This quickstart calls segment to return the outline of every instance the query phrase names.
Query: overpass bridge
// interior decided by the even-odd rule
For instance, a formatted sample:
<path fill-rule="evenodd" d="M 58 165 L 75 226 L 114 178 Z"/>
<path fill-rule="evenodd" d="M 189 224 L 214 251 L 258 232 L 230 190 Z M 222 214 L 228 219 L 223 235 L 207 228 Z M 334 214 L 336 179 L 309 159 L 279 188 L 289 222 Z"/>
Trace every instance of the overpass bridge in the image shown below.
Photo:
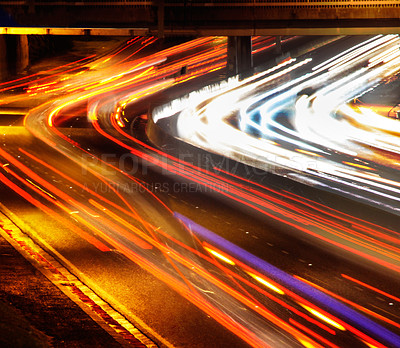
<path fill-rule="evenodd" d="M 65 0 L 61 1 L 51 0 L 0 0 L 0 27 L 9 28 L 7 33 L 13 33 L 11 27 L 46 28 L 48 34 L 61 34 L 63 29 L 75 28 L 75 31 L 68 31 L 74 35 L 137 35 L 153 35 L 161 37 L 165 35 L 183 35 L 198 36 L 221 35 L 247 36 L 256 35 L 323 35 L 391 33 L 400 31 L 400 0 L 332 0 L 211 0 Z"/>
<path fill-rule="evenodd" d="M 228 54 L 228 61 L 234 65 L 233 72 L 243 71 L 251 67 L 251 54 L 250 37 L 257 35 L 270 35 L 278 37 L 284 35 L 360 35 L 400 33 L 400 0 L 332 0 L 205 0 L 62 0 L 0 0 L 0 79 L 4 78 L 9 62 L 15 60 L 14 70 L 19 71 L 29 63 L 29 51 L 27 35 L 74 35 L 159 36 L 200 36 L 221 35 L 229 37 Z M 17 38 L 11 39 L 4 39 L 12 35 Z"/>

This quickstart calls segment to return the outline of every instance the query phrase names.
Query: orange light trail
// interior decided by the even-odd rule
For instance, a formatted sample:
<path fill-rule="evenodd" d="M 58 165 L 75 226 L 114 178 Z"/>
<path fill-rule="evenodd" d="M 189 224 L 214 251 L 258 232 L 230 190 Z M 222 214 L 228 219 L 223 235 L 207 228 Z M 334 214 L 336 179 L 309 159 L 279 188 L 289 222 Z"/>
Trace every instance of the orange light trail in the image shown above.
<path fill-rule="evenodd" d="M 50 76 L 46 76 L 38 79 L 35 81 L 40 81 L 44 80 L 67 73 L 74 71 L 81 68 L 80 66 L 72 68 L 71 69 L 54 74 Z M 5 92 L 5 91 L 20 87 L 22 87 L 26 85 L 26 83 L 22 83 L 22 84 L 10 86 L 10 87 L 3 88 L 0 92 Z"/>
<path fill-rule="evenodd" d="M 50 69 L 46 70 L 43 72 L 36 73 L 31 75 L 22 77 L 18 79 L 13 80 L 0 83 L 0 86 L 17 82 L 28 79 L 32 77 L 37 76 L 40 74 L 45 73 L 56 70 L 72 65 L 83 62 L 95 57 L 97 55 L 93 55 L 86 57 L 67 64 Z M 20 87 L 26 85 L 24 84 L 19 84 L 21 85 L 13 86 L 12 88 Z M 1 89 L 0 92 L 2 92 L 6 90 L 7 89 Z M 39 79 L 35 81 L 39 81 L 41 79 Z M 50 75 L 53 76 L 57 76 L 55 75 Z"/>
<path fill-rule="evenodd" d="M 394 300 L 398 302 L 400 302 L 400 298 L 397 297 L 381 290 L 377 288 L 363 282 L 344 274 L 341 274 L 342 277 L 365 287 L 378 293 Z"/>
<path fill-rule="evenodd" d="M 28 193 L 15 184 L 0 173 L 0 180 L 10 188 L 26 200 L 43 211 L 57 221 L 64 225 L 73 232 L 77 234 L 88 242 L 94 246 L 99 250 L 105 252 L 112 250 L 102 242 L 97 239 L 80 228 L 76 226 L 51 209 L 34 198 Z M 47 199 L 51 199 L 47 195 L 33 186 L 33 190 L 43 196 Z M 24 183 L 24 179 L 19 176 L 13 172 L 10 173 L 20 181 L 20 182 Z M 64 209 L 62 210 L 68 210 L 60 203 L 52 200 L 53 203 Z"/>
<path fill-rule="evenodd" d="M 71 197 L 65 193 L 43 179 L 24 165 L 16 160 L 11 156 L 7 153 L 0 149 L 0 155 L 9 160 L 14 165 L 37 182 L 44 186 L 47 189 L 67 202 L 71 203 L 80 210 L 83 210 L 93 216 L 96 214 L 90 209 L 79 203 Z M 117 225 L 106 219 L 102 218 L 102 222 L 108 226 L 113 230 L 117 231 L 131 241 L 142 248 L 147 249 L 151 248 L 148 244 L 128 233 Z M 94 231 L 100 235 L 104 235 L 104 233 L 94 226 L 78 215 L 76 215 L 75 218 Z M 68 208 L 67 208 L 59 202 L 55 202 L 58 206 L 68 213 L 72 211 Z M 42 196 L 45 195 L 45 198 L 49 198 L 43 190 L 39 190 L 36 185 L 35 188 Z"/>
<path fill-rule="evenodd" d="M 297 326 L 297 327 L 311 336 L 317 339 L 326 345 L 332 348 L 339 348 L 338 346 L 332 343 L 323 337 L 317 334 L 303 325 L 299 323 L 291 318 L 289 318 L 289 322 L 295 326 Z"/>

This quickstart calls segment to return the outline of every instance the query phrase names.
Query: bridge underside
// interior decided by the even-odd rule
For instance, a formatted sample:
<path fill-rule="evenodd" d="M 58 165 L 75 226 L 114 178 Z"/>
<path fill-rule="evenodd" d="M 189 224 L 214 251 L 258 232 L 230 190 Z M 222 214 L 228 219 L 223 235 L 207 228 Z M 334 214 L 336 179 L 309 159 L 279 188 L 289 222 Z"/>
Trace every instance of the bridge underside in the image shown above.
<path fill-rule="evenodd" d="M 187 0 L 175 3 L 170 0 L 144 1 L 43 1 L 27 0 L 11 1 L 0 0 L 0 27 L 40 27 L 49 29 L 46 34 L 62 34 L 57 28 L 78 28 L 71 35 L 193 35 L 197 36 L 220 35 L 246 36 L 253 35 L 322 35 L 396 33 L 400 33 L 400 2 L 392 0 L 354 1 L 305 1 L 277 2 L 265 1 L 243 2 L 236 0 L 225 2 L 219 2 L 195 0 Z M 107 32 L 107 28 L 125 29 L 119 32 L 114 29 Z M 9 28 L 7 34 L 16 33 Z"/>
<path fill-rule="evenodd" d="M 98 0 L 66 0 L 62 1 L 42 0 L 0 0 L 0 80 L 24 69 L 29 63 L 29 50 L 28 35 L 48 35 L 155 36 L 206 36 L 217 35 L 228 36 L 228 75 L 240 74 L 244 77 L 252 72 L 251 36 L 273 36 L 277 37 L 289 35 L 364 35 L 400 33 L 400 0 L 345 1 L 304 0 L 278 2 L 254 0 L 250 3 L 245 0 L 220 0 L 216 2 L 212 0 L 185 0 L 181 2 L 177 0 L 157 0 L 153 1 L 141 0 L 106 1 Z"/>

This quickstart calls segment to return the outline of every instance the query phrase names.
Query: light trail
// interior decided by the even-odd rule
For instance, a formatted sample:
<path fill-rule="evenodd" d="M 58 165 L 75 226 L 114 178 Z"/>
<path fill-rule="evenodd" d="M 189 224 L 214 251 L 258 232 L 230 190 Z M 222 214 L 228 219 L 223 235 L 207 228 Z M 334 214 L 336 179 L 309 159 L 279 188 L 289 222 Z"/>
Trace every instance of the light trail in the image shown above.
<path fill-rule="evenodd" d="M 364 126 L 364 119 L 369 120 L 360 114 L 355 125 L 332 116 L 338 111 L 348 114 L 350 110 L 345 103 L 372 88 L 389 76 L 398 73 L 400 57 L 399 50 L 400 41 L 396 35 L 376 37 L 359 44 L 325 63 L 313 67 L 313 71 L 302 75 L 276 88 L 268 87 L 271 82 L 302 67 L 302 63 L 293 63 L 287 68 L 263 77 L 262 75 L 255 84 L 253 76 L 251 85 L 245 80 L 240 83 L 236 81 L 193 93 L 179 103 L 175 101 L 164 107 L 157 109 L 154 114 L 155 122 L 172 116 L 178 119 L 178 137 L 201 148 L 222 154 L 227 157 L 267 169 L 268 165 L 277 165 L 295 173 L 306 173 L 324 189 L 327 183 L 335 187 L 340 185 L 341 190 L 353 190 L 354 186 L 346 188 L 351 182 L 360 182 L 359 190 L 377 205 L 379 196 L 396 201 L 392 209 L 396 211 L 399 189 L 393 188 L 400 184 L 392 179 L 384 178 L 385 173 L 370 173 L 378 170 L 370 166 L 354 163 L 350 160 L 336 161 L 337 151 L 345 158 L 351 156 L 372 161 L 371 146 L 391 151 L 398 151 L 395 139 L 386 138 L 378 143 L 370 129 L 364 130 L 355 127 Z M 239 124 L 243 132 L 235 128 L 227 119 L 238 113 Z M 275 118 L 284 113 L 288 122 L 293 125 L 293 129 Z M 383 124 L 387 123 L 393 129 L 399 129 L 398 122 L 386 119 Z M 369 124 L 377 125 L 382 124 L 381 120 L 370 118 Z M 316 92 L 307 95 L 301 94 L 309 87 Z M 352 111 L 350 117 L 355 121 L 357 111 Z M 247 134 L 255 131 L 261 138 Z M 263 85 L 266 92 L 260 92 Z"/>

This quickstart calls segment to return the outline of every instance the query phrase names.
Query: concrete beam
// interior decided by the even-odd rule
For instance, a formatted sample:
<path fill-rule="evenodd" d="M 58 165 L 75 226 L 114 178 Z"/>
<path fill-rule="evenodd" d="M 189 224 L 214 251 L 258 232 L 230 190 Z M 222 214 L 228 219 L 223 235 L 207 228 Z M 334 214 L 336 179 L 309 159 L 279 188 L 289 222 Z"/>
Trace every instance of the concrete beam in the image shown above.
<path fill-rule="evenodd" d="M 294 35 L 309 36 L 315 36 L 322 35 L 320 36 L 363 35 L 375 35 L 400 34 L 400 27 L 350 27 L 334 28 L 326 27 L 310 28 L 295 27 L 291 28 L 240 28 L 242 29 L 234 28 L 199 28 L 191 30 L 189 28 L 183 29 L 165 30 L 165 35 L 174 35 L 217 36 L 290 36 Z M 153 35 L 152 31 L 149 32 Z"/>
<path fill-rule="evenodd" d="M 383 27 L 332 27 L 304 28 L 302 27 L 282 28 L 193 28 L 187 27 L 183 29 L 176 27 L 174 28 L 164 27 L 164 36 L 261 36 L 270 36 L 301 35 L 305 36 L 310 35 L 357 35 L 400 34 L 400 27 Z M 23 27 L 0 27 L 0 34 L 19 35 L 59 35 L 106 36 L 158 36 L 158 29 L 150 28 L 69 28 L 49 27 L 45 28 Z"/>
<path fill-rule="evenodd" d="M 66 28 L 50 27 L 46 28 L 34 27 L 0 27 L 0 34 L 19 35 L 56 35 L 87 36 L 149 36 L 149 28 Z"/>

